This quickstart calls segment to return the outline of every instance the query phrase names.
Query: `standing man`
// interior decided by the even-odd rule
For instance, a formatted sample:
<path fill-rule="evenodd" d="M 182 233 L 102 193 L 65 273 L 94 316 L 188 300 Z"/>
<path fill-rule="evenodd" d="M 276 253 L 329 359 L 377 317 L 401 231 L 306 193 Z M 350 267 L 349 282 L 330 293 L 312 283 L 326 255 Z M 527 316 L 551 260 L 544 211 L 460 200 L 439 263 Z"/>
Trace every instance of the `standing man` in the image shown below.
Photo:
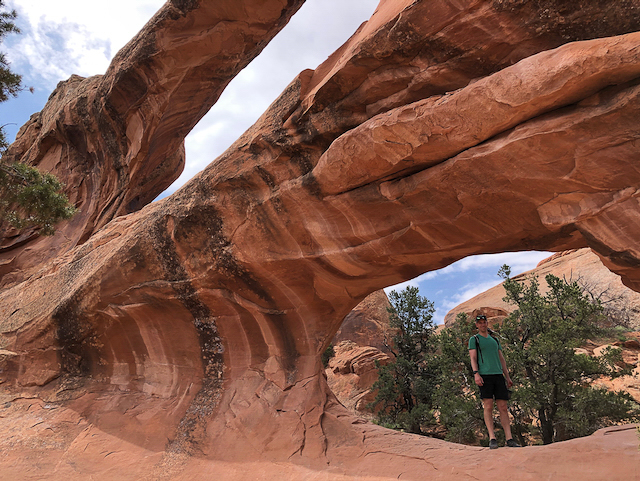
<path fill-rule="evenodd" d="M 479 386 L 484 409 L 484 419 L 490 439 L 490 449 L 499 448 L 495 437 L 493 417 L 494 397 L 500 414 L 500 420 L 505 433 L 506 447 L 521 447 L 512 437 L 507 404 L 509 397 L 509 389 L 513 384 L 509 374 L 499 341 L 490 335 L 488 328 L 488 322 L 485 315 L 477 315 L 475 321 L 479 334 L 470 338 L 468 346 L 475 383 Z"/>

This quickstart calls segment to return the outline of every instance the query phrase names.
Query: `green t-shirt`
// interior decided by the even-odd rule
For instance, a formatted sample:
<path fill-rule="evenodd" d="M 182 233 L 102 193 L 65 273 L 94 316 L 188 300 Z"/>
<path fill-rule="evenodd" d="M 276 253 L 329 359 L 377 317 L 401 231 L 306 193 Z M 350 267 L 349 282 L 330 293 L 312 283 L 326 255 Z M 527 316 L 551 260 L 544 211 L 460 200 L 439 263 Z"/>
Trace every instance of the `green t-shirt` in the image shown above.
<path fill-rule="evenodd" d="M 476 343 L 476 339 L 480 339 L 480 351 L 477 358 L 478 359 L 479 373 L 482 375 L 503 374 L 502 367 L 499 356 L 499 351 L 501 348 L 498 341 L 490 335 L 486 338 L 480 334 L 469 339 L 468 350 L 477 349 Z"/>

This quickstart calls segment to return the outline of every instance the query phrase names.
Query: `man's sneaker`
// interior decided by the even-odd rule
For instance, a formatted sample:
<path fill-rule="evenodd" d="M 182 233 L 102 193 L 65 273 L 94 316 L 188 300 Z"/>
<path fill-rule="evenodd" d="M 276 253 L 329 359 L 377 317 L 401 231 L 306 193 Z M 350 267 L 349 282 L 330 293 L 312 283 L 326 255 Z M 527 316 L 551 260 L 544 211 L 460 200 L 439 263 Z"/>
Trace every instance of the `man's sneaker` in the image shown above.
<path fill-rule="evenodd" d="M 506 441 L 506 446 L 511 447 L 521 447 L 514 439 L 510 439 Z"/>
<path fill-rule="evenodd" d="M 489 445 L 490 449 L 497 449 L 498 447 L 498 443 L 496 439 L 491 439 Z M 511 441 L 513 441 L 512 439 Z"/>

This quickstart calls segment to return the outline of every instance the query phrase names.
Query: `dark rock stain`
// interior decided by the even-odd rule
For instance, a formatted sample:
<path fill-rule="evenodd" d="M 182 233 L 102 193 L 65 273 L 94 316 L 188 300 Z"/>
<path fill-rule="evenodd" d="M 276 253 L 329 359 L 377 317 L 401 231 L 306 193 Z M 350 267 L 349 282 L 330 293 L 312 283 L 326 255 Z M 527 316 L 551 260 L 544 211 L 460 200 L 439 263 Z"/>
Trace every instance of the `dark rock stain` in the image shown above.
<path fill-rule="evenodd" d="M 587 241 L 589 246 L 596 252 L 601 255 L 610 259 L 611 261 L 620 266 L 635 269 L 640 268 L 640 260 L 638 259 L 628 250 L 617 251 L 612 249 L 583 228 L 578 225 L 578 230 Z"/>
<path fill-rule="evenodd" d="M 92 373 L 92 368 L 97 358 L 97 335 L 94 327 L 81 315 L 76 298 L 72 299 L 60 304 L 53 314 L 52 318 L 56 327 L 56 334 L 59 345 L 59 359 L 62 375 L 66 377 L 89 377 Z"/>
<path fill-rule="evenodd" d="M 199 434 L 205 430 L 208 417 L 212 414 L 219 401 L 222 392 L 223 372 L 224 365 L 223 358 L 224 349 L 215 323 L 215 319 L 207 305 L 200 300 L 197 292 L 189 280 L 188 275 L 181 263 L 174 243 L 167 233 L 168 229 L 166 223 L 157 222 L 154 226 L 152 235 L 158 257 L 165 274 L 165 280 L 169 281 L 178 299 L 193 317 L 193 323 L 198 336 L 203 367 L 203 375 L 202 386 L 190 404 L 177 430 L 175 439 L 171 442 L 167 449 L 171 451 L 192 453 L 196 448 L 199 438 Z"/>
<path fill-rule="evenodd" d="M 231 243 L 225 237 L 222 232 L 223 221 L 217 209 L 212 206 L 198 206 L 191 210 L 188 216 L 178 219 L 173 233 L 176 243 L 194 246 L 207 254 L 206 258 L 211 259 L 217 270 L 233 280 L 239 281 L 245 288 L 267 303 L 269 307 L 273 306 L 274 302 L 270 295 L 266 292 L 257 280 L 245 269 L 240 265 L 230 252 Z M 178 262 L 179 267 L 186 276 L 184 269 Z M 198 256 L 202 256 L 202 251 Z"/>
<path fill-rule="evenodd" d="M 493 7 L 499 11 L 504 11 L 514 15 L 521 25 L 539 34 L 550 33 L 555 34 L 565 42 L 570 41 L 578 41 L 624 34 L 640 30 L 640 4 L 634 0 L 621 0 L 614 2 L 607 0 L 493 0 Z"/>

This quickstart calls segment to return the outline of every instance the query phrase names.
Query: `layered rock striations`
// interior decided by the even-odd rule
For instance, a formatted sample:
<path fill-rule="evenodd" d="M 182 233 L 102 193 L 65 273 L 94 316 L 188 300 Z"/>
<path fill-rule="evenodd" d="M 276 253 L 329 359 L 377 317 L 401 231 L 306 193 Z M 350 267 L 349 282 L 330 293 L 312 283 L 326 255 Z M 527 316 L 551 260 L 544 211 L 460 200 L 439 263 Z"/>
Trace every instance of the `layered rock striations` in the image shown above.
<path fill-rule="evenodd" d="M 478 0 L 382 1 L 370 21 L 315 71 L 303 71 L 254 125 L 223 154 L 173 196 L 144 206 L 176 174 L 184 136 L 215 100 L 230 78 L 259 52 L 303 1 L 190 2 L 171 0 L 116 58 L 103 78 L 82 79 L 63 107 L 50 106 L 61 119 L 46 127 L 47 138 L 32 134 L 36 125 L 24 127 L 10 153 L 35 165 L 81 165 L 91 151 L 104 162 L 87 176 L 94 186 L 82 195 L 83 215 L 60 230 L 71 241 L 6 238 L 0 332 L 2 388 L 14 424 L 3 424 L 3 452 L 24 452 L 29 436 L 18 442 L 7 426 L 28 425 L 33 413 L 23 398 L 38 397 L 35 409 L 47 427 L 65 435 L 28 452 L 50 461 L 30 468 L 37 479 L 39 466 L 59 477 L 114 473 L 102 456 L 107 451 L 130 468 L 121 479 L 177 479 L 214 469 L 237 473 L 254 463 L 285 468 L 290 477 L 330 470 L 338 476 L 399 477 L 475 475 L 488 462 L 482 450 L 405 436 L 361 423 L 346 413 L 328 390 L 319 358 L 348 312 L 370 293 L 473 254 L 531 249 L 556 251 L 589 246 L 629 287 L 640 289 L 637 210 L 640 94 L 640 39 L 637 2 L 586 6 L 568 1 L 523 2 Z M 586 461 L 607 460 L 632 477 L 637 450 L 621 430 L 615 450 L 598 438 L 574 443 L 572 474 L 597 479 Z M 506 476 L 547 477 L 562 470 L 546 461 L 559 447 L 524 454 L 536 466 L 500 462 Z M 4 463 L 13 470 L 26 468 L 23 460 Z M 83 112 L 92 123 L 86 127 L 77 119 Z M 92 86 L 105 95 L 85 94 Z M 80 150 L 77 159 L 62 154 Z"/>

